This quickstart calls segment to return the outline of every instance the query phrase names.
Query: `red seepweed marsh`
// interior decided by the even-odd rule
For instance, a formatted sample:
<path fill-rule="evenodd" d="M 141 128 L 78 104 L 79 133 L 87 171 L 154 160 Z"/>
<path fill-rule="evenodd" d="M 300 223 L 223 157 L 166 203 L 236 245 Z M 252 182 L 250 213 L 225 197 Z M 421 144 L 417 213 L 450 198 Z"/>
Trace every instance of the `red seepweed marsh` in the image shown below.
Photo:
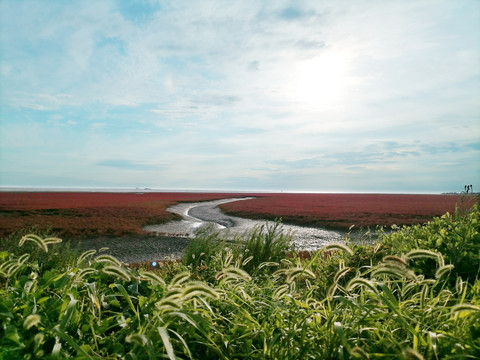
<path fill-rule="evenodd" d="M 263 219 L 272 219 L 280 218 L 289 223 L 330 228 L 347 229 L 353 225 L 358 228 L 363 227 L 381 225 L 385 226 L 424 223 L 447 212 L 453 213 L 460 200 L 470 198 L 458 195 L 362 194 L 298 194 L 276 193 L 182 193 L 171 192 L 118 193 L 84 192 L 0 192 L 0 235 L 5 235 L 26 227 L 36 226 L 40 229 L 52 228 L 61 234 L 71 236 L 100 235 L 119 236 L 127 234 L 140 234 L 144 225 L 159 224 L 178 219 L 179 218 L 165 209 L 178 202 L 192 202 L 237 197 L 254 196 L 254 199 L 229 203 L 221 205 L 221 209 L 230 214 L 246 218 Z"/>

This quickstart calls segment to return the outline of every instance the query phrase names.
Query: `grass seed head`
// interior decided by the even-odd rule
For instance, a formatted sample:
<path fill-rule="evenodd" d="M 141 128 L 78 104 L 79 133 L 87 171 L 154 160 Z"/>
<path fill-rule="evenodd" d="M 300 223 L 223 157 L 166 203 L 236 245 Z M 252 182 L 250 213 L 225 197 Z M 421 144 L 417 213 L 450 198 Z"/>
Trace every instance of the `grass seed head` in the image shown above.
<path fill-rule="evenodd" d="M 158 275 L 152 272 L 148 271 L 143 271 L 140 273 L 142 281 L 143 280 L 150 281 L 154 284 L 165 286 L 166 284 L 164 280 Z"/>
<path fill-rule="evenodd" d="M 378 290 L 374 282 L 371 281 L 363 278 L 354 278 L 348 283 L 347 287 L 347 291 L 352 291 L 355 287 L 360 286 L 365 287 L 369 289 L 373 292 L 378 295 Z"/>
<path fill-rule="evenodd" d="M 413 250 L 406 254 L 406 257 L 408 260 L 418 258 L 428 258 L 436 260 L 440 268 L 441 267 L 445 265 L 443 256 L 439 253 L 434 251 L 422 249 L 415 249 L 417 250 Z"/>
<path fill-rule="evenodd" d="M 399 266 L 382 266 L 372 271 L 372 276 L 376 277 L 380 275 L 384 275 L 387 276 L 401 279 L 402 278 L 409 278 L 414 279 L 415 275 L 413 271 L 398 267 Z"/>
<path fill-rule="evenodd" d="M 35 314 L 32 314 L 27 316 L 23 323 L 23 327 L 28 330 L 28 329 L 39 324 L 41 320 L 41 318 L 39 315 Z"/>
<path fill-rule="evenodd" d="M 77 265 L 78 265 L 82 264 L 85 259 L 90 256 L 96 253 L 96 250 L 95 250 L 91 249 L 93 250 L 88 250 L 82 253 L 77 260 Z"/>
<path fill-rule="evenodd" d="M 338 283 L 339 280 L 343 277 L 350 271 L 353 269 L 350 267 L 344 267 L 346 268 L 339 269 L 336 273 L 334 277 L 334 283 Z"/>
<path fill-rule="evenodd" d="M 420 293 L 420 308 L 423 309 L 425 308 L 426 300 L 428 299 L 428 295 L 430 291 L 430 285 L 429 287 L 426 283 L 425 286 L 424 284 Z"/>
<path fill-rule="evenodd" d="M 77 278 L 82 279 L 83 277 L 97 272 L 97 270 L 93 268 L 89 267 L 81 269 L 77 274 L 76 273 Z"/>
<path fill-rule="evenodd" d="M 48 237 L 50 238 L 46 238 L 42 240 L 48 245 L 51 244 L 55 244 L 63 242 L 62 241 L 62 239 L 54 237 Z"/>
<path fill-rule="evenodd" d="M 458 304 L 452 307 L 451 311 L 452 315 L 459 315 L 462 317 L 467 316 L 473 314 L 479 314 L 480 312 L 480 307 L 472 304 L 464 303 L 462 304 Z"/>
<path fill-rule="evenodd" d="M 94 260 L 99 263 L 109 263 L 113 265 L 120 266 L 122 266 L 122 264 L 120 260 L 113 256 L 111 255 L 106 254 L 102 255 L 96 256 Z"/>
<path fill-rule="evenodd" d="M 212 298 L 219 298 L 219 296 L 217 292 L 213 289 L 202 283 L 194 283 L 184 288 L 182 293 L 182 297 L 184 301 L 189 300 L 195 297 Z"/>
<path fill-rule="evenodd" d="M 161 299 L 161 300 L 156 302 L 155 305 L 159 310 L 163 312 L 166 311 L 173 311 L 181 309 L 183 304 L 181 294 L 179 291 L 175 291 L 168 294 Z"/>
<path fill-rule="evenodd" d="M 407 266 L 407 263 L 405 259 L 401 257 L 392 255 L 388 256 L 386 256 L 383 258 L 383 262 L 393 263 L 397 264 L 401 266 Z"/>
<path fill-rule="evenodd" d="M 23 267 L 23 265 L 22 263 L 18 263 L 14 261 L 12 261 L 12 263 L 5 268 L 7 277 L 11 277 Z"/>
<path fill-rule="evenodd" d="M 436 271 L 435 276 L 438 280 L 439 279 L 444 275 L 450 272 L 454 267 L 454 265 L 450 264 L 449 264 L 438 268 Z"/>
<path fill-rule="evenodd" d="M 48 248 L 47 244 L 41 237 L 34 234 L 29 234 L 22 237 L 19 242 L 19 246 L 23 246 L 25 242 L 29 241 L 35 243 L 39 248 L 45 252 L 48 252 Z"/>
<path fill-rule="evenodd" d="M 279 266 L 279 263 L 275 262 L 262 262 L 258 267 L 258 269 L 261 269 L 265 267 L 270 267 Z M 290 263 L 291 265 L 291 262 Z"/>
<path fill-rule="evenodd" d="M 185 271 L 179 273 L 174 276 L 169 285 L 169 288 L 173 289 L 179 287 L 189 279 L 191 275 L 189 272 Z"/>
<path fill-rule="evenodd" d="M 289 283 L 293 282 L 296 278 L 301 277 L 309 277 L 313 279 L 315 279 L 315 274 L 310 270 L 305 268 L 299 267 L 294 267 L 296 268 L 291 268 L 286 271 L 286 282 Z"/>
<path fill-rule="evenodd" d="M 251 280 L 251 276 L 245 271 L 241 269 L 234 267 L 230 266 L 221 270 L 220 272 L 216 274 L 215 279 L 218 280 L 223 280 L 224 282 L 239 281 L 247 281 L 247 282 Z"/>
<path fill-rule="evenodd" d="M 456 282 L 455 287 L 457 294 L 461 294 L 463 291 L 464 287 L 464 283 L 461 277 L 459 276 L 458 275 Z"/>
<path fill-rule="evenodd" d="M 246 258 L 242 261 L 242 266 L 244 266 L 248 264 L 253 258 L 253 256 L 250 256 Z"/>
<path fill-rule="evenodd" d="M 127 282 L 131 281 L 131 277 L 130 275 L 125 268 L 120 267 L 120 266 L 113 265 L 109 265 L 104 267 L 101 271 L 106 274 L 115 276 L 116 277 Z"/>
<path fill-rule="evenodd" d="M 275 290 L 272 295 L 274 299 L 278 299 L 282 298 L 287 295 L 289 291 L 289 287 L 287 284 L 283 284 L 276 289 Z"/>
<path fill-rule="evenodd" d="M 18 258 L 17 263 L 19 263 L 23 264 L 29 259 L 30 255 L 31 254 L 26 253 L 24 254 Z"/>
<path fill-rule="evenodd" d="M 334 243 L 324 246 L 321 250 L 321 251 L 332 250 L 340 250 L 345 252 L 351 255 L 353 255 L 353 252 L 351 248 L 344 244 L 340 243 Z"/>
<path fill-rule="evenodd" d="M 44 342 L 45 335 L 42 333 L 38 333 L 34 336 L 35 350 L 37 350 Z"/>

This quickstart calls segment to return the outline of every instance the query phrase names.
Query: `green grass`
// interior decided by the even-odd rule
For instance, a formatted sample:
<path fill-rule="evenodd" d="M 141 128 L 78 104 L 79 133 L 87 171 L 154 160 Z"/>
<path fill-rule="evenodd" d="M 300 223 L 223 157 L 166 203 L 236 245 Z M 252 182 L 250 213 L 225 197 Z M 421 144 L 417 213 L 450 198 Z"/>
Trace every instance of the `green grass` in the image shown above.
<path fill-rule="evenodd" d="M 480 357 L 480 210 L 476 207 L 462 216 L 445 215 L 423 226 L 404 227 L 380 236 L 375 245 L 333 244 L 305 259 L 290 251 L 287 237 L 281 234 L 279 226 L 258 230 L 234 242 L 222 240 L 214 231 L 200 234 L 185 253 L 183 263 L 165 266 L 154 272 L 126 267 L 113 257 L 92 251 L 71 257 L 55 250 L 60 246 L 52 235 L 11 237 L 0 253 L 0 359 L 48 358 L 113 359 L 387 359 L 475 359 Z"/>
<path fill-rule="evenodd" d="M 277 262 L 287 257 L 287 255 L 292 248 L 291 243 L 291 236 L 282 232 L 280 221 L 276 221 L 270 225 L 264 225 L 256 227 L 250 232 L 232 239 L 226 240 L 220 237 L 219 233 L 212 228 L 207 228 L 197 233 L 195 238 L 184 251 L 182 261 L 193 273 L 200 273 L 203 278 L 208 281 L 214 278 L 215 274 L 223 268 L 232 265 L 239 267 L 253 274 L 258 272 L 265 273 L 265 267 L 278 266 Z"/>

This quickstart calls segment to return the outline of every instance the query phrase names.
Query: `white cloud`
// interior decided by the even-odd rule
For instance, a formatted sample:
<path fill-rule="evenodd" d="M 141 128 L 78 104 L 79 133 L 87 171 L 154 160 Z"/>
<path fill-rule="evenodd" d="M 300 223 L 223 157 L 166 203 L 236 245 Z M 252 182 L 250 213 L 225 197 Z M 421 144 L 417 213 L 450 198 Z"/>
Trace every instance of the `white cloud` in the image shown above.
<path fill-rule="evenodd" d="M 1 2 L 3 30 L 10 36 L 1 38 L 0 49 L 6 55 L 0 60 L 2 104 L 11 120 L 2 120 L 2 129 L 13 129 L 9 122 L 17 121 L 20 127 L 33 122 L 40 133 L 50 136 L 53 132 L 48 126 L 64 124 L 64 130 L 54 134 L 66 140 L 54 142 L 59 146 L 73 145 L 93 163 L 106 159 L 137 160 L 166 157 L 171 170 L 160 178 L 167 184 L 188 184 L 189 176 L 205 186 L 209 182 L 239 184 L 241 180 L 257 178 L 262 186 L 277 181 L 307 187 L 314 186 L 314 179 L 326 171 L 331 179 L 348 170 L 329 162 L 328 168 L 303 161 L 321 156 L 340 154 L 358 162 L 357 176 L 368 166 L 394 173 L 403 169 L 402 159 L 391 158 L 387 164 L 368 152 L 368 147 L 387 141 L 413 145 L 415 139 L 434 147 L 444 139 L 461 144 L 478 143 L 480 49 L 478 45 L 479 35 L 469 29 L 480 24 L 478 4 L 466 1 L 426 1 L 418 2 L 322 1 L 236 2 L 210 1 L 198 3 L 160 2 L 144 9 L 132 5 L 120 8 L 111 1 L 43 4 L 36 2 Z M 294 175 L 279 167 L 282 162 L 292 164 L 304 163 L 305 168 Z M 337 180 L 324 181 L 318 185 L 332 188 Z M 422 163 L 434 160 L 433 155 L 423 154 Z M 444 152 L 445 164 L 455 160 Z M 409 159 L 419 165 L 420 157 Z M 68 127 L 76 127 L 76 133 L 69 132 Z M 147 178 L 154 182 L 154 172 Z M 215 182 L 211 174 L 221 179 Z"/>

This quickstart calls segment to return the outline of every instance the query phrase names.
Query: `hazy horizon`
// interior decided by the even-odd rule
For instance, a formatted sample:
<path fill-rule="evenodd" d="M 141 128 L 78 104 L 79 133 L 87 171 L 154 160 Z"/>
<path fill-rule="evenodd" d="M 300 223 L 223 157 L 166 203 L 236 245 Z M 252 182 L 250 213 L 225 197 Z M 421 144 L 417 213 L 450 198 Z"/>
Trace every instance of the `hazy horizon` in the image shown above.
<path fill-rule="evenodd" d="M 184 192 L 189 193 L 215 193 L 248 194 L 278 193 L 293 194 L 377 194 L 414 195 L 461 195 L 462 191 L 452 192 L 413 192 L 393 191 L 389 192 L 361 191 L 356 192 L 332 191 L 312 191 L 272 189 L 272 190 L 253 189 L 249 190 L 227 189 L 196 189 L 192 188 L 188 189 L 169 188 L 129 187 L 119 188 L 111 187 L 38 187 L 34 186 L 26 187 L 18 187 L 0 186 L 0 192 L 98 192 L 127 193 L 142 193 L 147 192 L 156 193 L 180 193 Z M 469 192 L 469 194 L 479 194 L 474 188 L 474 192 Z"/>
<path fill-rule="evenodd" d="M 120 188 L 187 189 L 197 191 L 360 193 L 435 193 L 462 192 L 471 183 L 475 192 L 480 185 L 480 2 L 472 0 L 370 1 L 209 1 L 195 2 L 127 0 L 83 1 L 18 1 L 0 1 L 0 188 Z"/>

